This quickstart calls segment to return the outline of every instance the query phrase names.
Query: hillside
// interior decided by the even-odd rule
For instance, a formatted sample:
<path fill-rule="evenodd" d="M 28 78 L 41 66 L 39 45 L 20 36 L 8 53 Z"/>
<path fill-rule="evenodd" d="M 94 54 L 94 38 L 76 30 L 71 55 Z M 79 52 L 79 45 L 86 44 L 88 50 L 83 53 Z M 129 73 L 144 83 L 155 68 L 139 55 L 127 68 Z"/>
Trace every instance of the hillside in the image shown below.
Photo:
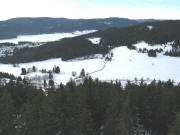
<path fill-rule="evenodd" d="M 19 35 L 25 35 L 44 34 L 56 33 L 67 32 L 73 32 L 79 30 L 79 31 L 86 30 L 104 30 L 111 27 L 126 27 L 134 25 L 143 22 L 157 22 L 161 20 L 145 19 L 141 20 L 137 20 L 122 18 L 115 18 L 95 19 L 77 19 L 57 18 L 52 18 L 42 17 L 40 18 L 15 18 L 4 21 L 0 21 L 0 39 L 4 39 L 15 38 Z"/>
<path fill-rule="evenodd" d="M 123 45 L 131 45 L 140 41 L 144 41 L 150 44 L 161 44 L 173 41 L 179 42 L 180 32 L 180 28 L 179 30 L 180 25 L 180 21 L 161 21 L 163 22 L 147 23 L 137 24 L 137 25 L 125 28 L 111 28 L 107 30 L 103 31 L 100 31 L 92 34 L 91 36 L 97 37 L 101 37 L 102 38 L 102 42 L 100 42 L 104 45 L 109 45 L 113 46 L 118 45 L 116 46 Z"/>
<path fill-rule="evenodd" d="M 167 55 L 175 56 L 179 56 L 179 46 L 180 28 L 179 30 L 180 25 L 180 21 L 162 21 L 164 22 L 146 23 L 138 24 L 134 26 L 123 28 L 111 28 L 104 31 L 100 31 L 93 33 L 72 38 L 66 38 L 59 41 L 45 43 L 44 45 L 35 48 L 31 48 L 27 47 L 20 49 L 16 49 L 11 56 L 8 56 L 0 58 L 0 62 L 7 63 L 17 63 L 44 60 L 51 58 L 62 58 L 63 60 L 67 60 L 75 58 L 89 55 L 94 54 L 105 54 L 111 49 L 115 47 L 122 46 L 128 46 L 129 48 L 133 48 L 132 45 L 137 43 L 143 41 L 150 44 L 164 44 L 168 42 L 172 42 L 173 49 L 172 52 L 167 52 Z M 100 44 L 95 44 L 88 40 L 90 38 L 96 38 L 97 36 L 100 40 Z"/>

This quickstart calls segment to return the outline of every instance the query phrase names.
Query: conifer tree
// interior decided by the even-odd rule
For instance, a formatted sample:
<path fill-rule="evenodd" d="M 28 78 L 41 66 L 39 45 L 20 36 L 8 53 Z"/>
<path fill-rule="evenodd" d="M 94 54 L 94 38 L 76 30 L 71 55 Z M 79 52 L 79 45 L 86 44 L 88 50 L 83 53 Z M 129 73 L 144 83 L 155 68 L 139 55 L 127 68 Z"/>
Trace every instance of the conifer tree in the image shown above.
<path fill-rule="evenodd" d="M 179 135 L 180 133 L 180 114 L 179 112 L 176 116 L 174 123 L 170 126 L 168 133 L 168 135 Z"/>
<path fill-rule="evenodd" d="M 47 83 L 45 79 L 43 84 L 45 88 L 47 87 Z"/>
<path fill-rule="evenodd" d="M 26 75 L 27 73 L 25 68 L 22 68 L 21 71 L 21 75 Z"/>
<path fill-rule="evenodd" d="M 83 68 L 80 73 L 80 77 L 85 77 L 85 70 Z"/>
<path fill-rule="evenodd" d="M 54 82 L 51 78 L 51 80 L 49 80 L 49 86 L 52 87 L 54 86 Z"/>
<path fill-rule="evenodd" d="M 0 134 L 3 135 L 10 135 L 15 134 L 15 127 L 14 123 L 16 115 L 15 110 L 13 103 L 13 101 L 10 95 L 7 90 L 4 90 L 0 98 Z"/>
<path fill-rule="evenodd" d="M 53 79 L 53 73 L 51 72 L 49 72 L 49 79 Z"/>
<path fill-rule="evenodd" d="M 38 134 L 39 132 L 39 127 L 40 117 L 40 113 L 41 109 L 42 101 L 43 96 L 40 93 L 36 92 L 38 93 L 34 96 L 28 99 L 27 103 L 25 104 L 24 105 L 22 111 L 22 118 L 24 122 L 25 123 L 26 123 L 23 130 L 24 135 L 28 135 L 27 134 L 31 135 Z"/>

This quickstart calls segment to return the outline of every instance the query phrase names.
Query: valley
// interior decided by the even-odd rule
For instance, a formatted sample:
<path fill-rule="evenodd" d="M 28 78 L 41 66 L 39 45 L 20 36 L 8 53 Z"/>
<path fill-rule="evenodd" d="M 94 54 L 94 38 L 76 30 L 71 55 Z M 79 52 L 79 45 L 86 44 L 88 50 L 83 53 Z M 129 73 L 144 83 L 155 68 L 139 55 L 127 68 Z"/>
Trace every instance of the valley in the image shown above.
<path fill-rule="evenodd" d="M 7 35 L 0 30 L 0 126 L 0 134 L 5 135 L 100 135 L 179 135 L 179 133 L 173 134 L 180 128 L 176 126 L 180 123 L 179 117 L 180 113 L 179 109 L 180 103 L 179 97 L 180 83 L 180 24 L 180 20 L 150 21 L 150 22 L 116 18 L 84 20 L 71 20 L 61 19 L 61 23 L 49 18 L 32 19 L 26 18 L 18 18 L 2 22 L 9 25 L 0 25 L 0 29 L 5 27 L 7 31 Z M 11 24 L 16 31 L 12 33 Z M 64 29 L 60 29 L 62 24 Z M 18 24 L 21 23 L 22 27 Z"/>
<path fill-rule="evenodd" d="M 180 135 L 180 7 L 180 0 L 0 0 L 0 135 Z"/>
<path fill-rule="evenodd" d="M 94 79 L 98 79 L 107 82 L 118 80 L 127 82 L 129 80 L 133 81 L 134 79 L 140 80 L 142 79 L 147 81 L 158 80 L 164 81 L 173 80 L 177 85 L 180 81 L 180 73 L 178 69 L 180 65 L 179 51 L 180 46 L 178 38 L 180 31 L 176 27 L 180 26 L 179 21 L 163 21 L 165 22 L 144 23 L 125 28 L 112 28 L 102 31 L 93 30 L 77 31 L 70 33 L 60 33 L 36 35 L 22 35 L 15 39 L 1 40 L 0 51 L 1 52 L 0 56 L 0 72 L 6 72 L 15 75 L 16 77 L 20 76 L 27 79 L 33 83 L 43 86 L 44 81 L 48 81 L 52 79 L 56 85 L 68 83 L 72 78 L 74 80 L 79 77 L 82 69 L 84 70 L 86 75 L 90 75 Z M 56 73 L 52 71 L 57 65 L 60 69 L 60 72 Z M 22 69 L 24 69 L 28 72 L 22 76 Z M 53 79 L 48 77 L 51 71 L 53 75 Z M 32 72 L 32 67 L 36 67 L 36 71 Z M 46 72 L 42 74 L 42 70 L 46 70 Z M 176 35 L 175 37 L 171 35 Z"/>

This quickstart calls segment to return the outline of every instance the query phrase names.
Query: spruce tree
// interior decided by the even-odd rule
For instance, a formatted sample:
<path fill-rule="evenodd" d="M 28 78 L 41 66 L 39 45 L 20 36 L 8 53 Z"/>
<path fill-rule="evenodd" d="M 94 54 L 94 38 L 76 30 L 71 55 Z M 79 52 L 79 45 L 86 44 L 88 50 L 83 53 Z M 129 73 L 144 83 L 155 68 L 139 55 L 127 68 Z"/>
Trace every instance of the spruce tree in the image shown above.
<path fill-rule="evenodd" d="M 85 70 L 83 68 L 80 73 L 80 77 L 85 77 Z"/>
<path fill-rule="evenodd" d="M 22 68 L 21 71 L 21 75 L 26 75 L 27 73 L 25 68 Z"/>
<path fill-rule="evenodd" d="M 26 123 L 24 127 L 21 132 L 25 134 L 23 135 L 34 135 L 39 133 L 39 128 L 40 116 L 41 106 L 42 100 L 42 96 L 39 95 L 41 94 L 36 94 L 35 96 L 28 100 L 26 104 L 25 103 L 21 112 L 22 114 L 22 121 L 23 119 L 24 123 Z"/>
<path fill-rule="evenodd" d="M 174 122 L 170 127 L 168 133 L 168 135 L 179 135 L 180 133 L 180 114 L 179 112 L 176 116 L 176 118 Z"/>
<path fill-rule="evenodd" d="M 15 109 L 13 103 L 13 101 L 10 95 L 7 90 L 4 90 L 0 98 L 0 134 L 3 135 L 10 135 L 15 134 L 15 127 L 14 123 L 16 116 Z"/>

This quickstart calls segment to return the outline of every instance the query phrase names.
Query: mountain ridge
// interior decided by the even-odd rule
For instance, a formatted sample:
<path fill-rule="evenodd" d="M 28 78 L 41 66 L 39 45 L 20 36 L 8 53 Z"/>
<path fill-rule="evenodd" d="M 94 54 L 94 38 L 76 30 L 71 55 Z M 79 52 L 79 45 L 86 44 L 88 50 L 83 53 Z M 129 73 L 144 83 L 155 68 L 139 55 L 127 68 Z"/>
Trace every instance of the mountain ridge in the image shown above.
<path fill-rule="evenodd" d="M 100 18 L 90 19 L 78 19 L 58 18 L 43 17 L 35 18 L 30 18 L 26 17 L 28 18 L 15 18 L 9 19 L 5 21 L 0 21 L 0 39 L 4 39 L 15 38 L 19 35 L 26 35 L 43 34 L 47 34 L 63 32 L 73 32 L 77 30 L 104 30 L 111 27 L 126 27 L 142 23 L 137 20 L 130 19 L 126 18 L 120 18 L 114 17 L 110 18 L 98 19 Z M 148 21 L 152 22 L 161 21 L 159 20 L 154 20 L 151 19 L 147 20 L 142 20 L 144 21 Z"/>

